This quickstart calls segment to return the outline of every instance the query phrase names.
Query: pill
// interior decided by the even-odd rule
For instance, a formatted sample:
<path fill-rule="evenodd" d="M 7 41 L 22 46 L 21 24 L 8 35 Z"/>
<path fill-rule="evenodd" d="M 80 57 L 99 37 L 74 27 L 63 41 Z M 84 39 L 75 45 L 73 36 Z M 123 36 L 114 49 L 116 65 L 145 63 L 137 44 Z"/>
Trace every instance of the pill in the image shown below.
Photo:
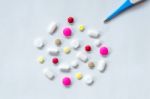
<path fill-rule="evenodd" d="M 100 47 L 100 50 L 99 51 L 102 56 L 107 56 L 109 52 L 108 48 L 104 46 L 105 47 Z"/>
<path fill-rule="evenodd" d="M 97 70 L 101 71 L 99 72 L 104 72 L 106 68 L 107 64 L 106 60 L 103 59 L 98 62 Z"/>
<path fill-rule="evenodd" d="M 64 47 L 64 49 L 63 49 L 65 54 L 69 54 L 71 51 L 72 50 L 68 47 Z"/>
<path fill-rule="evenodd" d="M 55 45 L 60 46 L 62 42 L 61 41 L 60 39 L 55 39 Z"/>
<path fill-rule="evenodd" d="M 56 29 L 57 31 L 57 26 L 56 22 L 53 22 L 49 25 L 48 30 L 49 34 L 53 35 L 51 34 L 55 33 Z"/>
<path fill-rule="evenodd" d="M 83 62 L 87 62 L 88 61 L 88 57 L 83 53 L 82 52 L 78 52 L 76 56 L 77 56 L 77 58 Z"/>
<path fill-rule="evenodd" d="M 40 49 L 44 47 L 44 41 L 40 38 L 38 38 L 34 40 L 34 46 Z"/>
<path fill-rule="evenodd" d="M 77 39 L 73 39 L 75 40 L 72 40 L 70 44 L 72 47 L 72 48 L 76 49 L 80 47 L 80 44 L 78 40 Z"/>
<path fill-rule="evenodd" d="M 53 59 L 52 57 L 52 62 L 53 64 L 57 64 L 59 62 L 58 58 L 54 57 Z"/>
<path fill-rule="evenodd" d="M 90 75 L 85 75 L 83 79 L 86 84 L 89 85 L 93 84 L 94 82 L 94 80 L 92 76 Z"/>
<path fill-rule="evenodd" d="M 79 25 L 79 29 L 82 33 L 85 29 L 84 25 Z"/>
<path fill-rule="evenodd" d="M 45 62 L 45 58 L 43 56 L 39 56 L 37 59 L 38 62 L 42 64 Z"/>
<path fill-rule="evenodd" d="M 94 41 L 95 46 L 99 47 L 102 43 L 102 41 L 98 39 L 99 40 L 95 40 L 95 43 Z"/>
<path fill-rule="evenodd" d="M 73 60 L 75 61 L 72 61 L 70 65 L 72 66 L 70 67 L 76 68 L 80 65 L 79 64 L 77 60 Z"/>
<path fill-rule="evenodd" d="M 63 77 L 62 82 L 62 83 L 65 87 L 69 87 L 72 83 L 71 78 L 66 76 L 67 77 Z"/>
<path fill-rule="evenodd" d="M 55 56 L 59 54 L 59 52 L 58 48 L 48 48 L 47 51 L 49 54 Z"/>
<path fill-rule="evenodd" d="M 75 74 L 75 77 L 79 80 L 80 80 L 84 77 L 83 76 L 81 72 L 79 72 Z"/>
<path fill-rule="evenodd" d="M 54 73 L 51 72 L 48 68 L 44 68 L 43 71 L 43 73 L 48 79 L 53 80 L 55 76 L 54 77 Z"/>
<path fill-rule="evenodd" d="M 91 52 L 91 48 L 92 49 L 90 45 L 86 45 L 85 47 L 85 51 L 89 52 L 90 50 Z"/>
<path fill-rule="evenodd" d="M 72 35 L 72 29 L 69 27 L 65 27 L 63 30 L 63 35 L 68 38 Z"/>
<path fill-rule="evenodd" d="M 94 62 L 90 61 L 89 63 L 88 61 L 88 67 L 91 69 L 95 67 L 95 66 Z"/>
<path fill-rule="evenodd" d="M 67 21 L 69 22 L 67 23 L 73 23 L 74 22 L 74 18 L 72 17 L 68 17 Z"/>
<path fill-rule="evenodd" d="M 69 72 L 71 68 L 69 68 L 71 67 L 66 64 L 60 64 L 59 66 L 59 70 L 63 72 Z"/>
<path fill-rule="evenodd" d="M 98 38 L 100 35 L 99 31 L 93 30 L 88 30 L 87 32 L 90 37 L 94 38 Z"/>

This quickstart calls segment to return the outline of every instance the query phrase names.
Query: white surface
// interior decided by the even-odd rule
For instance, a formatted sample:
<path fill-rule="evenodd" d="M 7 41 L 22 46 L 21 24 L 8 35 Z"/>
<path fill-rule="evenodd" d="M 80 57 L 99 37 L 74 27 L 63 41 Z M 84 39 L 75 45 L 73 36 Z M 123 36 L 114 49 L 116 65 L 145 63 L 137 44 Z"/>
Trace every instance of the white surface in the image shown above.
<path fill-rule="evenodd" d="M 149 22 L 150 14 L 150 1 L 148 1 L 127 11 L 113 20 L 109 24 L 105 25 L 102 24 L 103 19 L 108 15 L 121 4 L 125 0 L 0 0 L 0 45 L 1 45 L 0 50 L 0 99 L 68 99 L 150 99 L 150 60 L 150 44 L 149 46 L 150 38 L 150 20 Z M 76 20 L 75 27 L 79 24 L 85 24 L 87 28 L 103 28 L 103 34 L 101 38 L 105 43 L 111 47 L 112 52 L 108 58 L 109 62 L 108 67 L 105 73 L 103 75 L 95 70 L 92 71 L 87 68 L 79 68 L 84 73 L 90 73 L 95 76 L 95 82 L 92 87 L 87 86 L 81 81 L 77 81 L 73 78 L 73 86 L 67 89 L 62 86 L 60 82 L 61 77 L 67 74 L 59 74 L 59 73 L 55 66 L 51 66 L 50 57 L 47 57 L 45 65 L 41 65 L 36 62 L 37 56 L 43 55 L 47 56 L 45 48 L 41 51 L 37 50 L 33 45 L 33 40 L 37 37 L 42 37 L 50 41 L 54 40 L 46 31 L 47 27 L 51 21 L 57 21 L 60 27 L 67 23 L 65 21 L 68 16 L 74 16 Z M 42 70 L 45 67 L 51 67 L 53 71 L 56 75 L 56 79 L 54 81 L 50 81 L 42 75 Z M 68 55 L 60 59 L 62 60 L 67 57 L 72 57 Z M 80 37 L 84 36 L 81 33 Z M 54 36 L 58 36 L 58 32 L 57 34 Z M 73 77 L 74 72 L 72 72 Z"/>

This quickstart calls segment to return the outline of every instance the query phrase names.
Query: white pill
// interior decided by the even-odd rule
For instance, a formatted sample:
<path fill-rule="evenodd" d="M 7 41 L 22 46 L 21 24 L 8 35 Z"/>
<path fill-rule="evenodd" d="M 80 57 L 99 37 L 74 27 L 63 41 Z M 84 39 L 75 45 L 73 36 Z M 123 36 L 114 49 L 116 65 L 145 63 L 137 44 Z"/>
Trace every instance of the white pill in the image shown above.
<path fill-rule="evenodd" d="M 49 54 L 55 56 L 59 54 L 59 52 L 58 48 L 48 48 L 47 51 Z"/>
<path fill-rule="evenodd" d="M 98 38 L 100 35 L 99 31 L 94 30 L 91 30 L 87 31 L 88 35 L 93 38 Z"/>
<path fill-rule="evenodd" d="M 97 69 L 101 72 L 104 72 L 107 65 L 106 60 L 102 59 L 104 60 L 100 60 L 98 63 Z"/>
<path fill-rule="evenodd" d="M 88 60 L 88 59 L 87 55 L 81 52 L 78 52 L 76 56 L 77 56 L 77 58 L 83 62 L 87 62 Z"/>
<path fill-rule="evenodd" d="M 71 68 L 69 68 L 71 67 L 66 64 L 60 64 L 59 67 L 58 67 L 60 71 L 65 72 L 69 72 Z"/>
<path fill-rule="evenodd" d="M 76 49 L 80 47 L 80 44 L 78 40 L 77 39 L 73 39 L 75 40 L 72 40 L 70 46 L 71 44 L 72 48 Z"/>
<path fill-rule="evenodd" d="M 80 65 L 79 64 L 77 60 L 73 61 L 72 61 L 70 65 L 72 66 L 70 67 L 76 68 Z"/>
<path fill-rule="evenodd" d="M 93 84 L 94 82 L 94 80 L 92 76 L 90 75 L 85 75 L 83 79 L 86 84 L 89 85 Z"/>
<path fill-rule="evenodd" d="M 44 41 L 42 39 L 38 38 L 34 40 L 34 46 L 40 49 L 44 47 Z"/>
<path fill-rule="evenodd" d="M 43 71 L 43 73 L 48 79 L 53 80 L 55 76 L 54 75 L 48 68 L 44 68 Z"/>
<path fill-rule="evenodd" d="M 48 30 L 49 34 L 53 34 L 56 30 L 57 29 L 57 25 L 56 22 L 53 22 L 49 25 Z"/>
<path fill-rule="evenodd" d="M 99 47 L 102 43 L 102 41 L 98 39 L 99 40 L 95 40 L 95 43 L 94 41 L 95 46 Z"/>

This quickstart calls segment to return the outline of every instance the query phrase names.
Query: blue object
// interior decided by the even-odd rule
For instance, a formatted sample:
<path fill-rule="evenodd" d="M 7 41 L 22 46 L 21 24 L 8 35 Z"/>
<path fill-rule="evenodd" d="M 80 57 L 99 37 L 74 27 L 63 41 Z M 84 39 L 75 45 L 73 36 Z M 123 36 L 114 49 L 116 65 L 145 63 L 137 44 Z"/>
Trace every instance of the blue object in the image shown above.
<path fill-rule="evenodd" d="M 126 0 L 120 7 L 109 16 L 108 16 L 104 22 L 108 22 L 109 21 L 119 14 L 125 10 L 129 8 L 137 3 L 141 2 L 142 1 L 144 0 Z"/>

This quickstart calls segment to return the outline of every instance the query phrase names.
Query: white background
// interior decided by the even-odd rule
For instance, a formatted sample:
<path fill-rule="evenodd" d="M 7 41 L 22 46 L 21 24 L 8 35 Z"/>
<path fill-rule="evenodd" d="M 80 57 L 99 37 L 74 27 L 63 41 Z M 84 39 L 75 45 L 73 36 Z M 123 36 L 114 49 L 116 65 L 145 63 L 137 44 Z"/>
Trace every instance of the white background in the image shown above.
<path fill-rule="evenodd" d="M 103 19 L 108 15 L 125 0 L 0 0 L 0 99 L 69 99 L 150 99 L 150 51 L 150 20 L 149 22 L 150 14 L 150 2 L 148 1 L 137 6 L 127 11 L 116 18 L 107 24 L 103 24 Z M 111 48 L 111 53 L 108 58 L 109 64 L 107 69 L 105 73 L 99 73 L 95 68 L 93 71 L 88 69 L 83 65 L 77 71 L 81 71 L 85 73 L 91 73 L 95 78 L 95 82 L 93 86 L 89 86 L 85 85 L 82 81 L 78 81 L 73 78 L 73 85 L 69 88 L 65 88 L 61 85 L 60 80 L 63 75 L 69 75 L 73 77 L 75 72 L 71 72 L 71 74 L 63 74 L 58 71 L 57 67 L 51 65 L 50 61 L 51 57 L 46 54 L 45 49 L 40 51 L 36 49 L 33 45 L 33 40 L 37 37 L 41 37 L 50 43 L 48 46 L 53 46 L 52 44 L 54 37 L 52 37 L 47 33 L 46 29 L 48 25 L 51 21 L 57 21 L 60 27 L 67 25 L 66 18 L 69 16 L 74 16 L 76 23 L 72 26 L 75 34 L 80 34 L 79 36 L 75 36 L 80 39 L 85 38 L 87 43 L 92 41 L 86 39 L 86 32 L 82 33 L 77 32 L 77 27 L 80 23 L 86 25 L 86 29 L 92 28 L 99 29 L 103 31 L 101 39 Z M 42 71 L 43 67 L 50 67 L 56 74 L 56 78 L 54 81 L 50 81 L 43 76 Z M 40 55 L 44 55 L 47 59 L 45 64 L 41 65 L 37 63 L 36 58 Z M 94 60 L 99 60 L 101 57 L 94 52 Z M 65 61 L 64 58 L 69 57 L 76 52 L 70 52 L 73 53 L 69 56 L 60 57 L 61 61 Z M 55 36 L 60 37 L 60 33 L 61 29 L 59 29 Z M 67 44 L 69 40 L 64 42 Z"/>

